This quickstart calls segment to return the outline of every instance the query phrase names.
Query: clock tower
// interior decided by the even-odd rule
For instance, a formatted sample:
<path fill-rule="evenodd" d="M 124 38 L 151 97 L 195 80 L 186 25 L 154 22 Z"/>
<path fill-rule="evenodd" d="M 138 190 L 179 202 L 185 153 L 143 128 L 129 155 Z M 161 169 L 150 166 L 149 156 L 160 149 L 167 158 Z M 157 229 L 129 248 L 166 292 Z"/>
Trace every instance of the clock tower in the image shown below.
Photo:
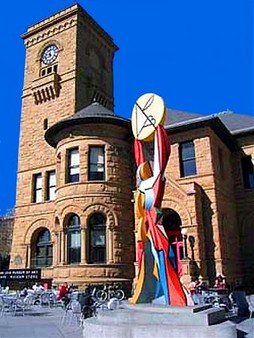
<path fill-rule="evenodd" d="M 45 140 L 44 135 L 48 129 L 62 119 L 71 117 L 78 111 L 88 106 L 95 101 L 107 109 L 112 111 L 114 107 L 113 86 L 113 64 L 114 54 L 118 49 L 111 38 L 80 5 L 76 4 L 29 27 L 22 37 L 26 48 L 26 54 L 23 91 L 22 96 L 22 112 L 20 130 L 15 219 L 11 257 L 11 268 L 27 268 L 32 267 L 31 258 L 33 254 L 33 249 L 27 239 L 36 236 L 36 230 L 42 227 L 50 228 L 51 221 L 55 225 L 55 205 L 50 196 L 50 188 L 57 186 L 55 149 L 50 146 Z M 53 246 L 56 240 L 54 228 L 51 228 L 51 239 Z M 52 255 L 50 247 L 48 255 Z"/>

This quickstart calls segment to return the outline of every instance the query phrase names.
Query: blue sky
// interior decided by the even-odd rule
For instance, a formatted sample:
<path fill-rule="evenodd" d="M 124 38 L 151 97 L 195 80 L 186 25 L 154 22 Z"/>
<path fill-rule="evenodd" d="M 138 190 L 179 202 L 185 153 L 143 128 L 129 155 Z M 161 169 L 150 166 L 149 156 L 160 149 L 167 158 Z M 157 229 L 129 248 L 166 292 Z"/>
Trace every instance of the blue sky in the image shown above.
<path fill-rule="evenodd" d="M 156 0 L 131 0 L 127 1 L 107 0 L 80 0 L 79 4 L 110 34 L 119 48 L 114 61 L 114 79 L 115 113 L 125 117 L 130 117 L 135 100 L 144 93 L 153 92 L 163 97 L 167 107 L 207 115 L 229 109 L 240 114 L 254 115 L 253 82 L 254 71 L 253 38 L 253 0 Z M 25 50 L 21 36 L 29 26 L 75 3 L 71 0 L 45 1 L 23 0 L 18 2 L 4 1 L 1 5 L 1 24 L 2 28 L 0 61 L 1 67 L 1 78 L 0 151 L 1 160 L 0 175 L 0 215 L 15 206 L 16 175 L 17 167 L 19 128 L 24 68 Z"/>

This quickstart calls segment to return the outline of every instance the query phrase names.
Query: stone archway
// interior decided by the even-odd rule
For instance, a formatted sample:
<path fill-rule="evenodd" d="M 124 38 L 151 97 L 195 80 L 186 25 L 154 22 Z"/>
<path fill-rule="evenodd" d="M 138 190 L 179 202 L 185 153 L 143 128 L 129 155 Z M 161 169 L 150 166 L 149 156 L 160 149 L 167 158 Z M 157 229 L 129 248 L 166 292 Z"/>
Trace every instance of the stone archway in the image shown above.
<path fill-rule="evenodd" d="M 174 266 L 177 271 L 179 276 L 182 276 L 182 264 L 181 260 L 183 259 L 183 243 L 181 231 L 182 222 L 180 217 L 178 213 L 174 210 L 170 208 L 164 208 L 162 209 L 163 215 L 162 220 L 162 224 L 168 237 L 168 240 L 170 244 L 170 250 L 169 254 L 172 262 L 174 262 Z"/>
<path fill-rule="evenodd" d="M 24 236 L 24 243 L 26 246 L 26 261 L 25 265 L 27 268 L 32 266 L 33 261 L 31 260 L 35 259 L 36 254 L 36 249 L 35 244 L 39 234 L 43 229 L 48 231 L 50 235 L 50 239 L 53 246 L 54 242 L 54 238 L 55 240 L 54 234 L 54 230 L 49 220 L 44 218 L 40 218 L 42 219 L 38 219 L 29 226 Z"/>
<path fill-rule="evenodd" d="M 165 209 L 171 209 L 178 214 L 181 220 L 181 224 L 184 226 L 188 226 L 188 227 L 192 225 L 192 219 L 189 211 L 186 207 L 181 200 L 175 198 L 171 198 L 169 199 L 164 199 L 162 202 L 161 208 L 164 210 Z"/>
<path fill-rule="evenodd" d="M 163 213 L 163 225 L 166 232 L 169 231 L 181 231 L 181 227 L 182 223 L 181 219 L 178 213 L 174 210 L 170 208 L 164 208 L 162 209 Z"/>

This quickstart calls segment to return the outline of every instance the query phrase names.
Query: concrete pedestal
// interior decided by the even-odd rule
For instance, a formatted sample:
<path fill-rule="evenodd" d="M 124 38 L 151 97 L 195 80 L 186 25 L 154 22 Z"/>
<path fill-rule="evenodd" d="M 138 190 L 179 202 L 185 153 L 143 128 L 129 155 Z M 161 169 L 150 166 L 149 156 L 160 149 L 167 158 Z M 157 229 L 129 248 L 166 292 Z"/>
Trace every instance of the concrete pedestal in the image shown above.
<path fill-rule="evenodd" d="M 101 310 L 96 317 L 90 318 L 84 321 L 83 338 L 145 338 L 168 338 L 166 337 L 175 338 L 201 338 L 205 337 L 220 338 L 236 338 L 237 334 L 235 325 L 225 320 L 225 313 L 224 309 L 216 308 L 212 308 L 208 306 L 173 307 L 164 305 L 146 304 L 140 304 L 132 305 L 125 301 L 117 310 Z"/>

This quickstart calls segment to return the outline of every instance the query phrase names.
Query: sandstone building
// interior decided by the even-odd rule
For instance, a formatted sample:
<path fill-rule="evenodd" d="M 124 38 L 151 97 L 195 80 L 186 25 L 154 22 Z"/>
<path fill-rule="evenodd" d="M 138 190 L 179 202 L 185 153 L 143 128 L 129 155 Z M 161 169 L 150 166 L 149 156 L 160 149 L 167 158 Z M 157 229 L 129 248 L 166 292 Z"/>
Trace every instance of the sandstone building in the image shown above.
<path fill-rule="evenodd" d="M 26 58 L 21 119 L 15 219 L 11 257 L 11 268 L 41 267 L 43 279 L 52 281 L 57 284 L 66 280 L 76 285 L 91 283 L 121 282 L 131 284 L 134 277 L 135 245 L 135 224 L 131 192 L 135 189 L 135 170 L 132 153 L 133 140 L 129 120 L 114 114 L 113 77 L 113 64 L 114 54 L 118 49 L 111 38 L 79 5 L 76 4 L 30 27 L 23 36 L 26 49 Z M 193 274 L 200 274 L 212 281 L 217 272 L 223 272 L 231 283 L 237 279 L 249 282 L 254 281 L 254 251 L 252 247 L 254 212 L 254 176 L 252 158 L 254 147 L 254 119 L 248 116 L 234 114 L 230 112 L 209 116 L 205 116 L 167 109 L 166 127 L 172 146 L 170 159 L 165 173 L 167 182 L 163 204 L 163 223 L 177 258 L 177 268 L 186 280 Z M 182 237 L 182 229 L 187 231 L 186 243 Z"/>
<path fill-rule="evenodd" d="M 114 115 L 112 111 L 114 105 L 113 90 L 113 58 L 117 47 L 110 36 L 78 5 L 74 5 L 30 27 L 23 36 L 26 49 L 26 58 L 20 134 L 16 212 L 11 261 L 11 268 L 43 267 L 42 277 L 46 280 L 53 280 L 57 284 L 67 280 L 76 285 L 81 285 L 85 282 L 91 283 L 112 281 L 127 282 L 132 280 L 134 271 L 133 265 L 134 253 L 132 190 L 133 186 L 131 158 L 132 140 L 129 120 Z M 22 256 L 22 262 L 17 266 L 15 259 Z"/>

